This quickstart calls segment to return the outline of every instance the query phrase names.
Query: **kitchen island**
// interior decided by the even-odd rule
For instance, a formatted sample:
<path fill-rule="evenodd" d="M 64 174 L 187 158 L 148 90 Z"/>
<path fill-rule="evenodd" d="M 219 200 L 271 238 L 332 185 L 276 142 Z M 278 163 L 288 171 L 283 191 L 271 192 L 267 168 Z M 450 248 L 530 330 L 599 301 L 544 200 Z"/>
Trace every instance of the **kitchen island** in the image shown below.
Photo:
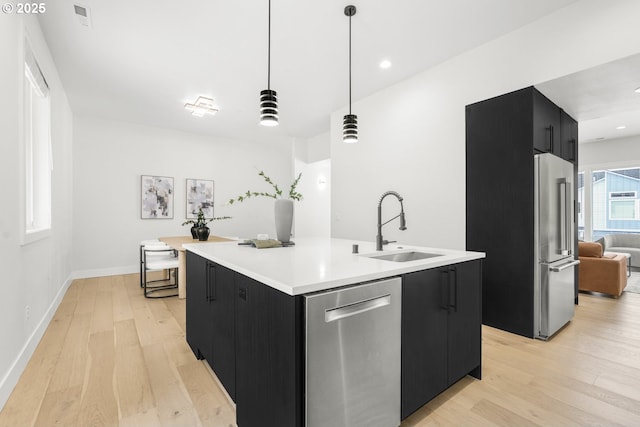
<path fill-rule="evenodd" d="M 402 281 L 402 328 L 398 332 L 402 342 L 401 382 L 398 386 L 398 419 L 404 418 L 468 373 L 480 379 L 481 265 L 482 253 L 398 245 L 387 246 L 383 252 L 376 252 L 374 243 L 346 239 L 296 239 L 296 246 L 261 250 L 232 243 L 185 245 L 187 252 L 187 341 L 197 357 L 206 359 L 236 405 L 237 423 L 240 427 L 265 426 L 305 426 L 305 337 L 305 297 L 326 291 L 396 277 Z M 406 254 L 410 252 L 430 257 L 403 262 L 372 258 L 381 255 Z M 358 245 L 359 253 L 352 253 L 353 245 Z"/>

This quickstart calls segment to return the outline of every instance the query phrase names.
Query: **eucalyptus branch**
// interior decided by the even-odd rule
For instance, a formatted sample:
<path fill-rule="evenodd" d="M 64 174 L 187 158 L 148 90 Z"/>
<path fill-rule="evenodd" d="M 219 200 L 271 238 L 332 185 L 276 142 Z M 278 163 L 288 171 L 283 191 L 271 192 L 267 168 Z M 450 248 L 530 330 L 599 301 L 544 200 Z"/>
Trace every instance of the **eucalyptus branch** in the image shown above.
<path fill-rule="evenodd" d="M 253 192 L 248 190 L 247 192 L 235 198 L 230 199 L 227 204 L 231 205 L 237 202 L 242 202 L 249 198 L 258 197 L 267 197 L 275 199 L 283 198 L 283 192 L 278 185 L 273 182 L 270 177 L 266 175 L 262 170 L 258 173 L 264 180 L 266 182 L 273 187 L 274 191 L 273 193 L 263 192 Z M 300 201 L 303 197 L 301 193 L 297 192 L 296 189 L 302 174 L 301 172 L 289 188 L 289 198 L 296 201 Z"/>
<path fill-rule="evenodd" d="M 303 198 L 302 194 L 296 191 L 296 188 L 298 184 L 302 174 L 301 172 L 292 184 L 290 188 L 289 194 L 289 198 L 293 200 L 299 201 Z"/>
<path fill-rule="evenodd" d="M 277 196 L 281 197 L 282 195 L 282 190 L 280 189 L 279 188 L 277 184 L 273 183 L 269 176 L 267 176 L 263 171 L 259 171 L 259 176 L 262 176 L 264 180 L 268 183 L 273 187 L 274 187 L 275 193 Z M 269 195 L 269 197 L 271 197 L 278 198 L 273 196 Z"/>
<path fill-rule="evenodd" d="M 201 208 L 199 211 L 196 219 L 194 220 L 188 220 L 182 223 L 183 227 L 185 225 L 192 224 L 197 227 L 203 226 L 210 222 L 218 220 L 230 219 L 233 217 L 227 216 L 219 217 L 205 218 L 204 214 Z"/>

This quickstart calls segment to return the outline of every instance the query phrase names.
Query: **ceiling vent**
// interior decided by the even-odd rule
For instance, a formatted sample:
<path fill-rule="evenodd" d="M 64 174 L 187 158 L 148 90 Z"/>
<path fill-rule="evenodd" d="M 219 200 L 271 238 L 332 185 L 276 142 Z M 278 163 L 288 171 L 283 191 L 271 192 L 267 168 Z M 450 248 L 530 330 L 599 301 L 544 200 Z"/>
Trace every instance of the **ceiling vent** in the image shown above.
<path fill-rule="evenodd" d="M 74 7 L 75 13 L 79 20 L 82 25 L 87 27 L 91 27 L 91 21 L 90 12 L 89 8 L 86 7 L 81 5 L 75 4 L 74 3 Z"/>

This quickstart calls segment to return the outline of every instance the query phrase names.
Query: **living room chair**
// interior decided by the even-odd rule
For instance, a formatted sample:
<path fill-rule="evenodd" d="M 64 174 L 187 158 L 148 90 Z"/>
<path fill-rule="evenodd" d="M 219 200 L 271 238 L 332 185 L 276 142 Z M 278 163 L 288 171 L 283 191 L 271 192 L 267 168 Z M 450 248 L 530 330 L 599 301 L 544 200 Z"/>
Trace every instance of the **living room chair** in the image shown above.
<path fill-rule="evenodd" d="M 579 291 L 599 292 L 616 297 L 620 296 L 627 284 L 627 256 L 620 254 L 603 254 L 603 246 L 596 242 L 579 242 L 578 245 L 579 258 L 580 262 L 579 267 Z"/>
<path fill-rule="evenodd" d="M 179 264 L 177 251 L 165 244 L 159 244 L 155 243 L 142 246 L 141 251 L 142 256 L 141 265 L 142 270 L 141 279 L 141 284 L 146 298 L 164 298 L 178 295 L 178 272 Z M 159 279 L 150 279 L 148 273 L 153 271 L 168 271 L 167 276 Z M 173 288 L 176 292 L 170 292 Z"/>

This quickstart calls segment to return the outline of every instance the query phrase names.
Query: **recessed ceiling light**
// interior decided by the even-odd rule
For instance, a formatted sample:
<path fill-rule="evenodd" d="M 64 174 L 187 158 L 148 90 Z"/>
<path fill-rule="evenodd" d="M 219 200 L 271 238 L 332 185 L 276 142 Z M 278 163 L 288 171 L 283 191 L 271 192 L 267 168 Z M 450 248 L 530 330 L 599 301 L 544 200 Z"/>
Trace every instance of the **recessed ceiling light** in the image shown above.
<path fill-rule="evenodd" d="M 640 88 L 639 86 L 636 90 L 635 88 L 635 92 L 637 93 L 640 93 Z"/>
<path fill-rule="evenodd" d="M 220 110 L 214 107 L 212 98 L 202 96 L 198 96 L 197 100 L 193 103 L 185 103 L 184 108 L 192 113 L 192 115 L 199 117 L 203 117 L 205 114 L 214 115 Z"/>
<path fill-rule="evenodd" d="M 382 61 L 381 61 L 379 65 L 379 67 L 383 69 L 387 69 L 391 67 L 392 63 L 388 60 L 386 59 Z"/>
<path fill-rule="evenodd" d="M 616 127 L 617 130 L 621 130 L 626 129 L 626 126 L 625 125 L 621 125 Z"/>

